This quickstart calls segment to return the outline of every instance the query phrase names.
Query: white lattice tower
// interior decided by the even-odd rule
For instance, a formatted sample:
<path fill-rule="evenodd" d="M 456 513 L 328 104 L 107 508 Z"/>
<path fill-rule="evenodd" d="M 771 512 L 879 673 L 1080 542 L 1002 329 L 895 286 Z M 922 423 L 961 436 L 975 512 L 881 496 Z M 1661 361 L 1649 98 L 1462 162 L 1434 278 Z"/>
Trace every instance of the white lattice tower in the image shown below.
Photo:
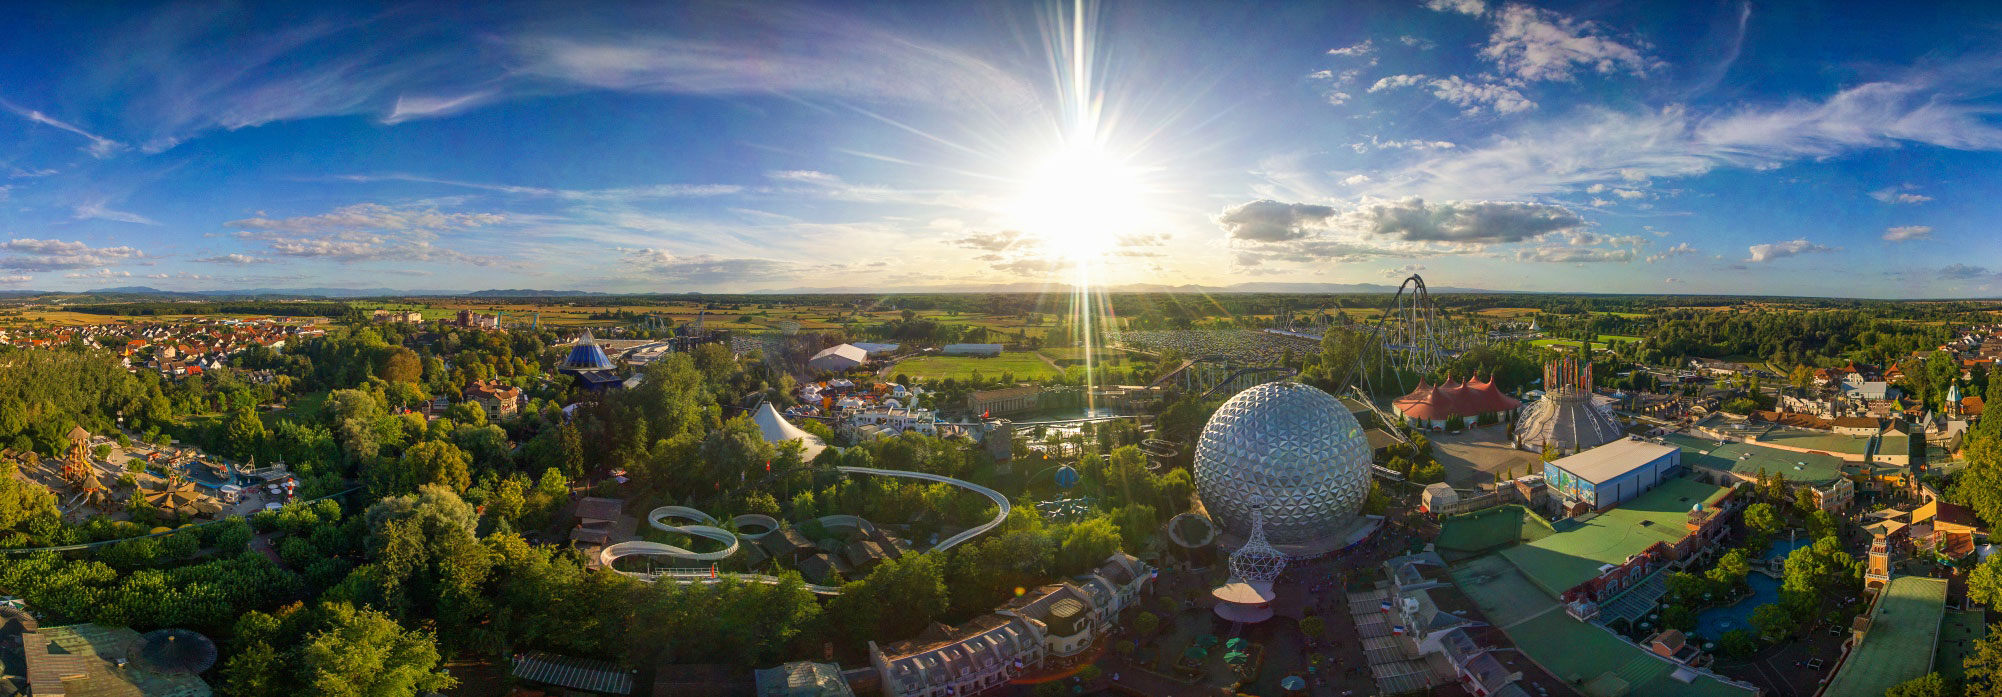
<path fill-rule="evenodd" d="M 1233 577 L 1242 582 L 1255 584 L 1260 583 L 1271 584 L 1287 567 L 1288 558 L 1270 545 L 1266 538 L 1262 515 L 1263 499 L 1254 502 L 1252 508 L 1252 525 L 1246 543 L 1230 555 L 1228 563 Z"/>

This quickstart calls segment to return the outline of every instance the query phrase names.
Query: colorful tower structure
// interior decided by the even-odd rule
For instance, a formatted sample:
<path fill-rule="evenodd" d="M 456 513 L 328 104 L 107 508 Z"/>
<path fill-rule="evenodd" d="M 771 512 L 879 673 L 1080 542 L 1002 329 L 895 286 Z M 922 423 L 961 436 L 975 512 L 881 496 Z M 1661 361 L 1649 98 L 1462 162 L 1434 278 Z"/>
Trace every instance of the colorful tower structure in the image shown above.
<path fill-rule="evenodd" d="M 79 426 L 73 428 L 67 435 L 70 445 L 61 477 L 73 484 L 78 483 L 93 473 L 94 469 L 89 460 L 89 432 Z"/>
<path fill-rule="evenodd" d="M 67 435 L 71 444 L 61 475 L 82 498 L 85 502 L 100 505 L 109 502 L 109 488 L 104 485 L 98 476 L 96 467 L 89 460 L 89 432 L 79 426 L 72 429 Z"/>

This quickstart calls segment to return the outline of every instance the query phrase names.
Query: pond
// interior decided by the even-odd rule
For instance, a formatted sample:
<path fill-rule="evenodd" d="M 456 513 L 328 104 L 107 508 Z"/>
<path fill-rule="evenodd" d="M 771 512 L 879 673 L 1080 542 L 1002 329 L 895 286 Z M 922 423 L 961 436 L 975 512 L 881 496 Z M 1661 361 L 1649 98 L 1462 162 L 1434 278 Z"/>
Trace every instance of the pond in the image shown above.
<path fill-rule="evenodd" d="M 1736 629 L 1750 629 L 1750 616 L 1759 606 L 1776 602 L 1779 596 L 1780 580 L 1756 571 L 1747 574 L 1746 582 L 1752 590 L 1752 594 L 1729 606 L 1713 608 L 1698 613 L 1695 633 L 1703 637 L 1707 641 L 1717 641 L 1725 632 Z M 1762 566 L 1770 560 L 1784 558 L 1795 550 L 1810 544 L 1809 539 L 1778 540 L 1768 547 L 1768 552 L 1755 562 L 1755 567 Z"/>

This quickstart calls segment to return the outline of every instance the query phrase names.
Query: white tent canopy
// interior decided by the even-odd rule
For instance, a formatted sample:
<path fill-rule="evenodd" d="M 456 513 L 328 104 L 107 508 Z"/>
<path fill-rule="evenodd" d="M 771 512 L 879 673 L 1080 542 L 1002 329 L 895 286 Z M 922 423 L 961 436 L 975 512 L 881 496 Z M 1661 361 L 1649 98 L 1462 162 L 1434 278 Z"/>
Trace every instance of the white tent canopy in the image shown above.
<path fill-rule="evenodd" d="M 804 446 L 803 456 L 809 462 L 827 447 L 821 438 L 805 431 L 787 420 L 768 402 L 762 402 L 752 417 L 760 430 L 764 439 L 773 444 L 791 440 L 800 440 Z"/>

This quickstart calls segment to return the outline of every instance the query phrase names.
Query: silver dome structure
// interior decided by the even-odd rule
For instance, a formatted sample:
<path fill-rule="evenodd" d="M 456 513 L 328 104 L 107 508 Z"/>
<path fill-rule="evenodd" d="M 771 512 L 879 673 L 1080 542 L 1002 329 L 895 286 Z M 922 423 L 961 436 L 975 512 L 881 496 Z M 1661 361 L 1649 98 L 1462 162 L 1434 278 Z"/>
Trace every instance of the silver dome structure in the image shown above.
<path fill-rule="evenodd" d="M 1340 545 L 1357 526 L 1357 513 L 1370 488 L 1371 449 L 1356 420 L 1336 398 L 1317 388 L 1291 381 L 1278 381 L 1249 388 L 1223 404 L 1205 426 L 1197 448 L 1193 474 L 1198 493 L 1206 509 L 1228 537 L 1244 542 L 1253 530 L 1253 509 L 1262 502 L 1263 528 L 1272 545 L 1297 556 L 1323 552 Z"/>

